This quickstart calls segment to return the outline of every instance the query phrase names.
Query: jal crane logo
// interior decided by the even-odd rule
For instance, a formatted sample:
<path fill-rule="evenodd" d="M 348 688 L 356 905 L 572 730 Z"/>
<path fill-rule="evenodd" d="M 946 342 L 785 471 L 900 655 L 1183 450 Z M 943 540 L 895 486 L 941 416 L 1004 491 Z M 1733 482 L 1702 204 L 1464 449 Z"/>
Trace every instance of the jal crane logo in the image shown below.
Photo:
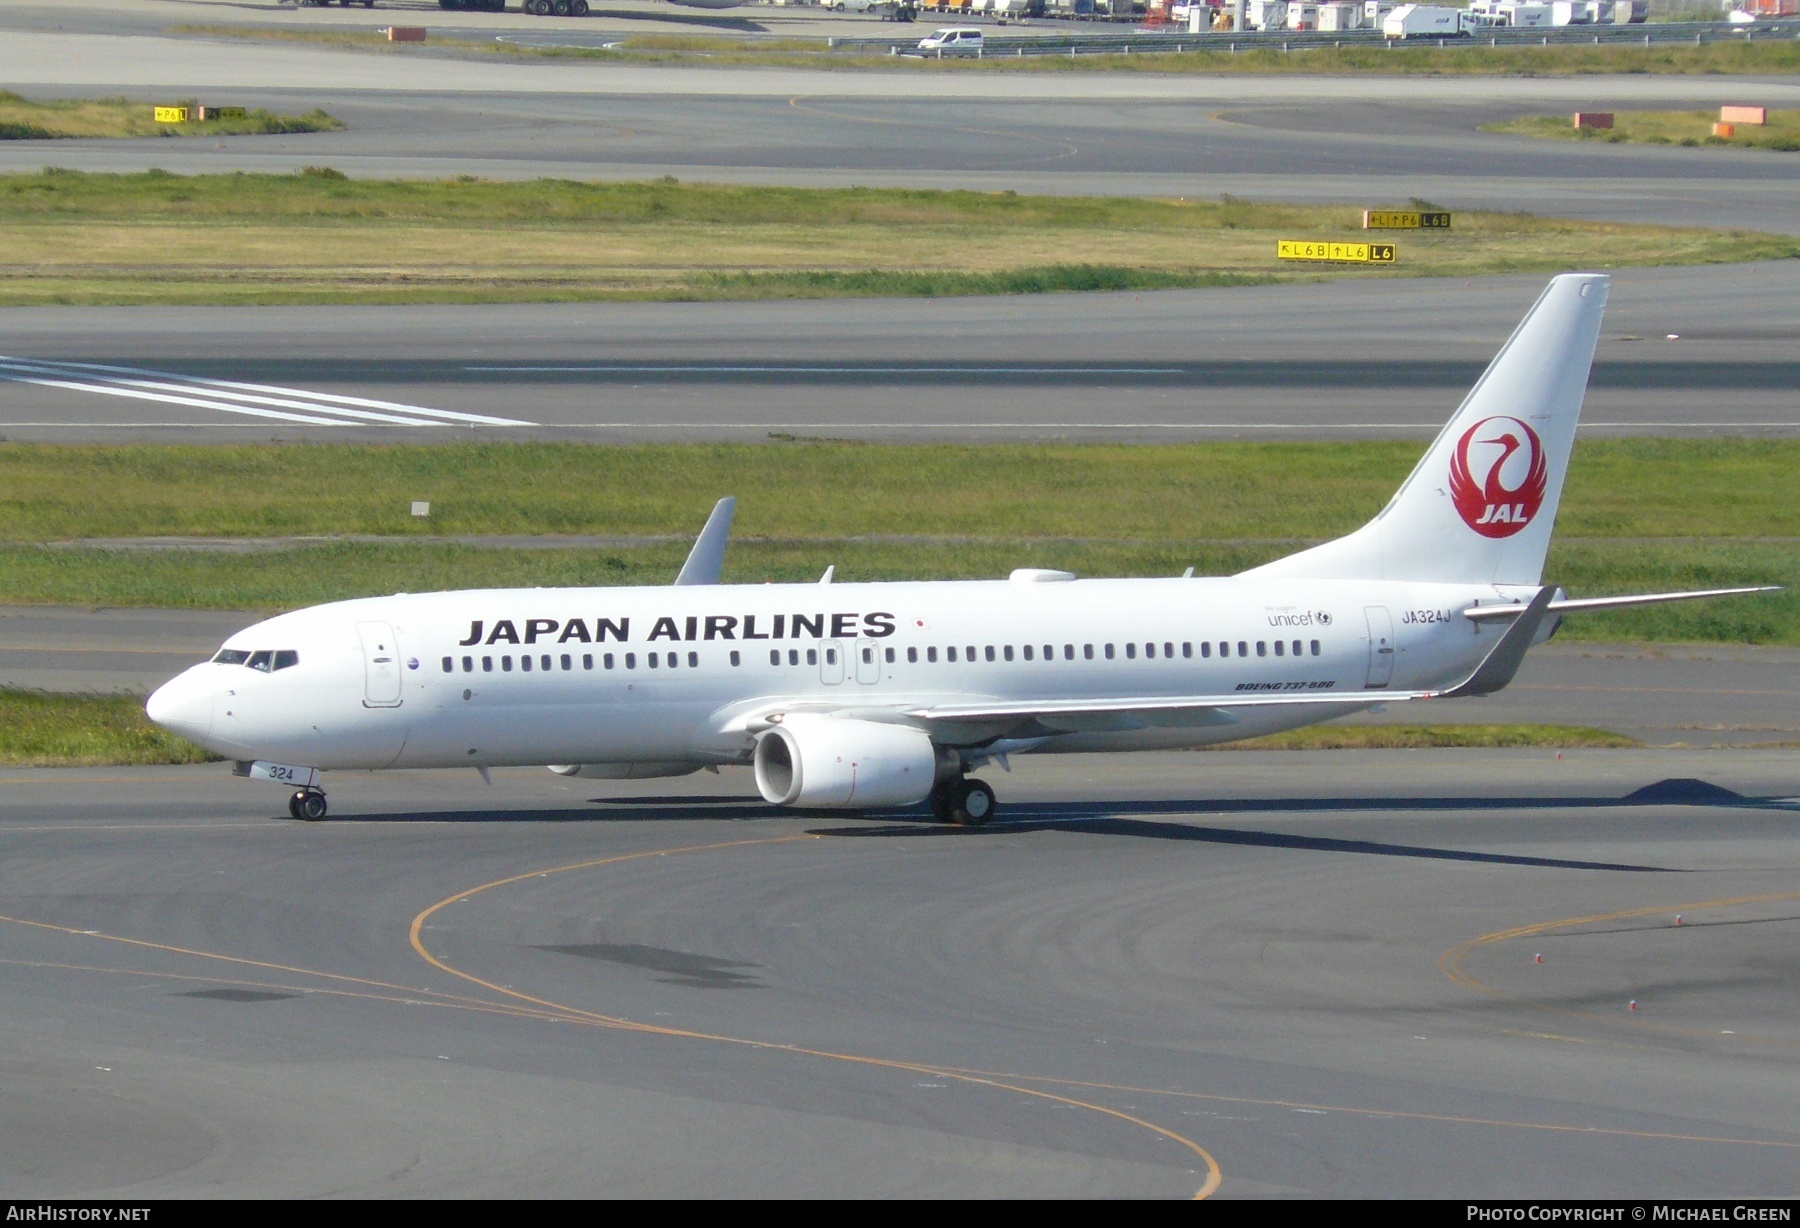
<path fill-rule="evenodd" d="M 1457 511 L 1468 526 L 1483 536 L 1497 539 L 1515 535 L 1535 518 L 1547 493 L 1547 467 L 1544 448 L 1538 435 L 1524 421 L 1508 416 L 1494 416 L 1476 423 L 1458 440 L 1450 463 L 1449 492 Z"/>

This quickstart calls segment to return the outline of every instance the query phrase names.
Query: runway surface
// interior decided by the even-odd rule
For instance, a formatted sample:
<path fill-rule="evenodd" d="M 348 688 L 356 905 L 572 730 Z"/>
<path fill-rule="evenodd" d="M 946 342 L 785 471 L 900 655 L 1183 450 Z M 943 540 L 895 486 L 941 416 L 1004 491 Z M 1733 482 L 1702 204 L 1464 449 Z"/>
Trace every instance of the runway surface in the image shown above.
<path fill-rule="evenodd" d="M 930 300 L 859 300 L 710 304 L 602 304 L 442 307 L 0 309 L 0 433 L 9 439 L 63 441 L 312 439 L 442 441 L 495 437 L 592 441 L 765 440 L 772 434 L 958 442 L 1027 439 L 1131 440 L 1431 437 L 1446 420 L 1546 283 L 1539 274 L 1495 278 L 1398 280 L 1201 291 Z M 1582 422 L 1587 434 L 1792 434 L 1799 426 L 1800 265 L 1786 263 L 1617 272 Z"/>
<path fill-rule="evenodd" d="M 281 11 L 277 5 L 107 1 L 66 11 L 34 6 L 0 11 L 0 86 L 43 97 L 123 91 L 146 100 L 203 89 L 212 102 L 293 112 L 323 107 L 350 125 L 346 132 L 218 139 L 0 143 L 0 170 L 34 171 L 48 164 L 91 170 L 270 171 L 328 164 L 355 175 L 701 179 L 750 183 L 948 187 L 1029 192 L 1217 196 L 1381 204 L 1421 197 L 1454 208 L 1492 208 L 1600 219 L 1746 227 L 1800 233 L 1792 156 L 1724 149 L 1566 144 L 1478 132 L 1478 124 L 1523 114 L 1758 101 L 1778 107 L 1800 97 L 1793 80 L 1711 76 L 1453 77 L 862 72 L 509 60 L 488 56 L 378 55 L 317 44 L 250 42 L 165 33 L 176 22 L 273 24 L 307 30 L 364 29 L 396 20 L 391 11 Z M 454 24 L 417 9 L 435 28 L 479 38 L 545 33 L 554 27 L 516 13 L 493 19 L 458 13 Z M 635 5 L 590 28 L 638 29 L 675 19 Z M 680 17 L 700 25 L 797 20 L 766 10 Z M 867 34 L 881 23 L 833 18 L 819 30 Z"/>
<path fill-rule="evenodd" d="M 771 815 L 738 775 L 608 786 L 525 772 L 346 777 L 333 783 L 333 820 L 314 826 L 282 818 L 276 792 L 206 769 L 0 773 L 0 988 L 9 1004 L 0 1184 L 7 1197 L 613 1195 L 1763 1197 L 1790 1194 L 1796 1154 L 1795 776 L 1792 755 L 1746 752 L 1447 753 L 1299 756 L 1197 754 L 1017 764 L 998 781 L 1009 821 L 976 832 L 939 828 L 915 816 Z"/>

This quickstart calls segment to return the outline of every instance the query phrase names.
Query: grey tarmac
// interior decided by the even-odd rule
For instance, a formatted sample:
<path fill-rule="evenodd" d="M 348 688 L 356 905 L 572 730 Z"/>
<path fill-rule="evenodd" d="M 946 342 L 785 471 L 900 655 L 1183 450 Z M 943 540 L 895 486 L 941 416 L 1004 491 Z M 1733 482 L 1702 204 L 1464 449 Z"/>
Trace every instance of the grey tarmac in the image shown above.
<path fill-rule="evenodd" d="M 1431 438 L 1547 283 L 1542 273 L 1471 279 L 1400 279 L 1133 294 L 776 302 L 285 308 L 13 308 L 0 310 L 0 437 L 49 441 L 325 439 L 445 442 L 494 437 L 599 441 L 762 441 L 786 435 L 917 441 Z M 1800 426 L 1794 341 L 1800 334 L 1800 263 L 1618 270 L 1581 427 L 1588 435 L 1792 435 Z M 233 400 L 216 381 L 258 385 Z"/>
<path fill-rule="evenodd" d="M 1771 1197 L 1790 1193 L 1796 1150 L 1794 817 L 1800 785 L 1791 753 L 1649 751 L 1153 755 L 1029 762 L 998 778 L 1005 820 L 978 831 L 942 828 L 917 815 L 773 814 L 741 775 L 597 785 L 535 771 L 349 776 L 332 781 L 333 818 L 315 826 L 285 819 L 279 792 L 228 777 L 224 768 L 0 772 L 0 989 L 9 1005 L 1 1106 L 0 1192 L 7 1196 L 915 1195 L 1084 1196 Z"/>

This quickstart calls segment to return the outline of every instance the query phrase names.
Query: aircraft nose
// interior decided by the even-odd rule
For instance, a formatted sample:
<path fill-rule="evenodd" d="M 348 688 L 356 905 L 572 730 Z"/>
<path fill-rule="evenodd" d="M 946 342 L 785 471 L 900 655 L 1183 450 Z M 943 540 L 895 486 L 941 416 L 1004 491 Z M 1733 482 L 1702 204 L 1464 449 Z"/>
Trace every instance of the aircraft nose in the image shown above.
<path fill-rule="evenodd" d="M 214 696 L 212 688 L 193 676 L 191 672 L 178 676 L 153 692 L 146 702 L 146 714 L 152 722 L 180 736 L 198 742 L 210 736 L 214 714 Z"/>

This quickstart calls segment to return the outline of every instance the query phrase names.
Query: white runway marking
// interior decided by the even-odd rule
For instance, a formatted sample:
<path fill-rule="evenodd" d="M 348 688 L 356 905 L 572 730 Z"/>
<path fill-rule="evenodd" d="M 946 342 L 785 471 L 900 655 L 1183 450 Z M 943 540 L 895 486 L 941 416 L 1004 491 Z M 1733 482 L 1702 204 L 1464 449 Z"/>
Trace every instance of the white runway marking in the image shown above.
<path fill-rule="evenodd" d="M 263 419 L 326 426 L 374 424 L 414 427 L 438 427 L 450 425 L 515 427 L 537 425 L 524 420 L 456 412 L 380 400 L 105 364 L 22 359 L 0 356 L 0 380 L 114 397 L 186 406 Z M 8 425 L 62 425 L 13 423 Z"/>

